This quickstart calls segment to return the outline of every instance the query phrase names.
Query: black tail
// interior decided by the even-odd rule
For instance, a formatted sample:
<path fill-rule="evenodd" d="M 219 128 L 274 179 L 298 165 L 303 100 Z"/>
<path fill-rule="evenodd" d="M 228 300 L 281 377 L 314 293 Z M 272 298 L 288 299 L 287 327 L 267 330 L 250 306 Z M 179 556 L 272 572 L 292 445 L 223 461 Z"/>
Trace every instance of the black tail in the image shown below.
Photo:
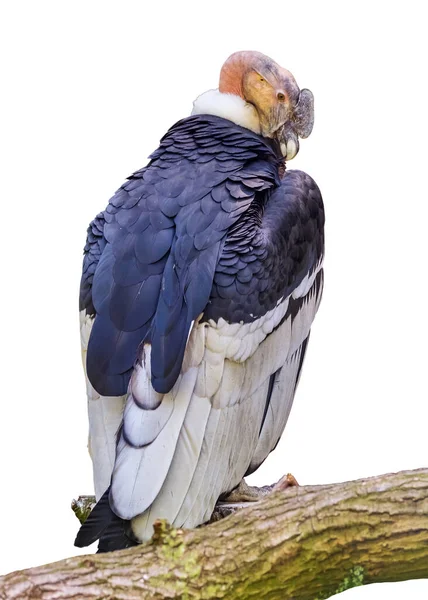
<path fill-rule="evenodd" d="M 129 521 L 124 520 L 117 516 L 112 510 L 110 506 L 109 497 L 110 488 L 108 488 L 91 512 L 87 519 L 83 524 L 79 530 L 74 543 L 78 547 L 85 547 L 93 543 L 99 538 L 98 552 L 107 552 L 127 548 L 138 544 L 132 539 L 130 532 Z"/>

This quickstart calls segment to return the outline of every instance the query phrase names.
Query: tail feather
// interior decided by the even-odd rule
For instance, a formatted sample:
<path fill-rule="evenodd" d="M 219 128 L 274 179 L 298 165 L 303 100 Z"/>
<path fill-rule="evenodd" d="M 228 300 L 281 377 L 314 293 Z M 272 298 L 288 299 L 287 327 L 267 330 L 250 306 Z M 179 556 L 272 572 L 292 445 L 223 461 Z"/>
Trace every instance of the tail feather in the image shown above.
<path fill-rule="evenodd" d="M 84 523 L 83 523 L 78 532 L 75 540 L 74 545 L 78 547 L 84 547 L 93 543 L 101 537 L 101 536 L 111 523 L 115 515 L 114 514 L 110 507 L 109 500 L 109 494 L 110 488 L 108 488 L 93 509 Z"/>
<path fill-rule="evenodd" d="M 128 534 L 130 530 L 130 522 L 122 519 L 115 515 L 113 520 L 101 537 L 98 546 L 98 553 L 108 552 L 128 548 L 139 544 Z"/>
<path fill-rule="evenodd" d="M 88 546 L 99 539 L 98 552 L 107 552 L 130 547 L 138 543 L 127 533 L 130 531 L 129 522 L 118 517 L 112 510 L 110 506 L 109 497 L 110 487 L 109 487 L 92 510 L 86 521 L 82 524 L 74 542 L 75 546 L 82 548 Z"/>

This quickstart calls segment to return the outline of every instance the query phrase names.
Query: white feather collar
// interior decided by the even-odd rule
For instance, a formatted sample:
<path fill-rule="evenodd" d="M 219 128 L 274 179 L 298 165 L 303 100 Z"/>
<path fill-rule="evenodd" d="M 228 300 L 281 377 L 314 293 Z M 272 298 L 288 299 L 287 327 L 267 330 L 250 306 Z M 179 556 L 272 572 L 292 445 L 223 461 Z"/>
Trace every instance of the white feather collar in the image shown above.
<path fill-rule="evenodd" d="M 191 115 L 206 114 L 218 116 L 229 120 L 258 134 L 261 134 L 260 123 L 255 107 L 247 102 L 239 96 L 232 94 L 222 93 L 217 90 L 210 90 L 202 94 L 194 101 Z"/>

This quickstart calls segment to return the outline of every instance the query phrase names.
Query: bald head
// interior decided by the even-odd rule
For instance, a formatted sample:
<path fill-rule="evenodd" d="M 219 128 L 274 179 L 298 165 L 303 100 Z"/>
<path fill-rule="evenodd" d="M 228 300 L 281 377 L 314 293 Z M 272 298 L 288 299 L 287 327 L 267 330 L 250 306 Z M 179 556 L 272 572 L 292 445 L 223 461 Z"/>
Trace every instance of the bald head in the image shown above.
<path fill-rule="evenodd" d="M 299 89 L 293 76 L 289 71 L 277 64 L 274 60 L 259 52 L 253 51 L 241 51 L 233 54 L 227 59 L 223 65 L 220 73 L 219 90 L 223 93 L 229 93 L 237 95 L 245 99 L 244 94 L 249 91 L 251 92 L 251 84 L 255 85 L 259 83 L 264 83 L 273 88 L 280 97 L 280 101 L 286 100 L 281 96 L 286 96 L 296 99 L 298 95 Z M 262 89 L 263 85 L 258 87 Z"/>
<path fill-rule="evenodd" d="M 287 139 L 279 140 L 289 148 L 283 150 L 288 158 L 292 158 L 298 151 L 298 136 L 307 137 L 312 129 L 313 121 L 313 98 L 310 90 L 300 90 L 292 74 L 286 69 L 277 64 L 274 60 L 259 52 L 253 51 L 241 51 L 233 54 L 226 60 L 220 72 L 219 91 L 225 94 L 232 94 L 238 96 L 256 108 L 260 123 L 261 134 L 268 137 L 286 136 Z M 299 119 L 304 121 L 304 127 L 298 124 Z"/>

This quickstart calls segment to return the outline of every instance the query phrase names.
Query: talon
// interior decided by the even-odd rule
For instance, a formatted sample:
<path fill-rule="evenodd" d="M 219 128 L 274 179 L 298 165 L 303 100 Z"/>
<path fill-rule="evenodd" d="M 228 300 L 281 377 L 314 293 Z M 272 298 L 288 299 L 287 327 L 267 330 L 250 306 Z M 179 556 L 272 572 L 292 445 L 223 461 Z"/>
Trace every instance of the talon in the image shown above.
<path fill-rule="evenodd" d="M 290 487 L 298 487 L 299 485 L 295 477 L 290 473 L 288 473 L 288 474 L 282 477 L 273 487 L 272 491 L 283 490 L 284 490 Z"/>
<path fill-rule="evenodd" d="M 273 492 L 279 490 L 284 490 L 290 487 L 298 487 L 299 485 L 296 479 L 292 474 L 289 473 L 284 476 L 274 485 L 259 487 L 253 486 L 249 486 L 243 478 L 238 486 L 231 491 L 231 492 L 220 497 L 219 502 L 224 503 L 238 503 L 255 502 L 260 500 L 264 497 Z"/>

